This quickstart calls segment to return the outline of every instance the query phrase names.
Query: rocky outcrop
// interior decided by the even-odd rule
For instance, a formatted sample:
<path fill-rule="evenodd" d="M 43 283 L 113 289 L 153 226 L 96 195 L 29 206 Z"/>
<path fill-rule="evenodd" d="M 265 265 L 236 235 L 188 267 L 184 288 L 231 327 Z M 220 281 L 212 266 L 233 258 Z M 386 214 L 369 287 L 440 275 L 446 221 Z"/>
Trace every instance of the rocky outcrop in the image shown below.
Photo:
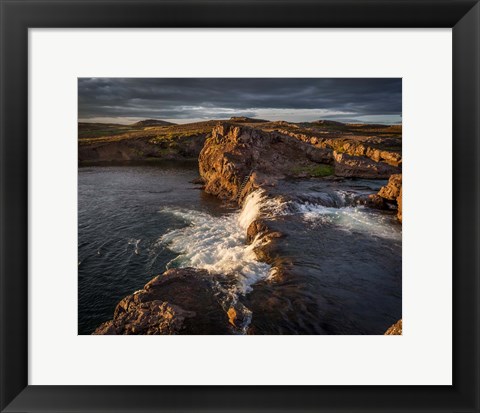
<path fill-rule="evenodd" d="M 165 334 L 230 334 L 229 320 L 231 317 L 218 301 L 214 290 L 215 284 L 207 271 L 189 268 L 171 269 L 154 278 L 140 290 L 122 299 L 116 307 L 112 320 L 106 322 L 99 326 L 93 334 L 98 335 L 122 335 L 137 334 L 142 335 Z"/>
<path fill-rule="evenodd" d="M 317 147 L 328 148 L 340 153 L 344 153 L 348 155 L 368 158 L 375 162 L 380 162 L 388 164 L 399 168 L 402 164 L 402 156 L 399 151 L 383 149 L 389 145 L 398 146 L 401 142 L 398 138 L 359 136 L 343 137 L 349 133 L 337 131 L 339 137 L 333 138 L 322 136 L 322 132 L 318 131 L 314 132 L 304 130 L 301 132 L 294 130 L 289 124 L 289 129 L 281 128 L 275 129 L 281 133 L 311 144 Z"/>
<path fill-rule="evenodd" d="M 400 192 L 402 187 L 402 174 L 394 174 L 389 177 L 388 184 L 380 189 L 378 195 L 387 200 L 396 201 L 399 196 L 400 196 Z"/>
<path fill-rule="evenodd" d="M 341 153 L 334 151 L 335 167 L 335 175 L 343 177 L 352 177 L 368 179 L 385 179 L 392 175 L 402 171 L 398 166 L 393 166 L 383 162 L 379 162 L 363 156 L 353 156 L 346 153 Z"/>
<path fill-rule="evenodd" d="M 370 206 L 382 209 L 388 209 L 397 208 L 397 217 L 401 223 L 402 221 L 402 174 L 395 174 L 390 176 L 389 180 L 386 186 L 382 187 L 377 194 L 370 195 L 369 200 Z"/>
<path fill-rule="evenodd" d="M 255 189 L 261 180 L 265 185 L 274 185 L 276 180 L 288 176 L 296 176 L 306 171 L 314 173 L 319 165 L 333 164 L 332 151 L 328 149 L 316 148 L 290 137 L 274 132 L 268 132 L 255 128 L 233 124 L 223 123 L 214 128 L 211 136 L 205 143 L 199 157 L 199 172 L 205 183 L 205 190 L 209 193 L 216 195 L 223 199 L 237 200 L 246 195 L 247 191 L 243 191 L 249 183 L 247 190 Z M 249 182 L 249 177 L 255 171 L 255 178 Z"/>
<path fill-rule="evenodd" d="M 401 319 L 396 323 L 394 324 L 390 327 L 387 330 L 384 334 L 385 335 L 402 335 L 402 319 Z"/>
<path fill-rule="evenodd" d="M 401 165 L 402 161 L 402 157 L 400 153 L 379 149 L 368 145 L 362 142 L 357 142 L 350 140 L 335 139 L 337 140 L 326 140 L 325 145 L 334 149 L 335 151 L 348 154 L 348 155 L 366 157 L 376 162 L 382 162 L 397 167 Z"/>

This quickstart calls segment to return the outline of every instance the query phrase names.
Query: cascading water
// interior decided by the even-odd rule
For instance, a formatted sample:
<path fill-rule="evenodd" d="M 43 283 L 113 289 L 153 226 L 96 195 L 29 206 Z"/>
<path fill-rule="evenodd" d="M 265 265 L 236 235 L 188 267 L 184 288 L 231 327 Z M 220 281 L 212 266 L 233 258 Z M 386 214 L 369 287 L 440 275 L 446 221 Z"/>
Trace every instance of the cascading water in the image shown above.
<path fill-rule="evenodd" d="M 268 197 L 263 190 L 257 190 L 247 196 L 240 212 L 219 217 L 193 210 L 178 209 L 163 209 L 161 213 L 170 213 L 190 224 L 186 227 L 168 232 L 159 239 L 160 243 L 179 255 L 169 263 L 167 267 L 194 267 L 207 270 L 212 273 L 228 275 L 237 278 L 236 293 L 245 294 L 251 291 L 253 285 L 261 279 L 267 279 L 272 270 L 270 265 L 257 261 L 254 249 L 262 243 L 261 239 L 257 238 L 250 245 L 246 245 L 246 232 L 251 223 L 261 216 L 268 219 L 275 219 L 283 216 L 300 215 L 304 222 L 314 227 L 327 223 L 334 224 L 343 230 L 363 232 L 376 236 L 397 240 L 401 238 L 401 231 L 398 227 L 394 232 L 387 224 L 392 218 L 356 205 L 356 197 L 342 191 L 318 194 L 305 202 L 297 201 L 283 201 L 278 197 Z"/>
<path fill-rule="evenodd" d="M 178 267 L 193 267 L 207 270 L 213 274 L 225 275 L 234 282 L 225 286 L 219 283 L 216 287 L 220 301 L 225 311 L 234 308 L 238 319 L 243 320 L 237 327 L 245 334 L 253 313 L 239 301 L 239 297 L 243 296 L 252 290 L 252 286 L 260 280 L 268 278 L 272 269 L 270 265 L 257 261 L 254 250 L 262 241 L 257 238 L 248 246 L 246 242 L 246 232 L 250 224 L 260 216 L 263 207 L 267 203 L 262 191 L 256 191 L 247 197 L 240 212 L 219 217 L 193 210 L 175 209 L 163 209 L 162 213 L 172 214 L 188 223 L 187 227 L 168 232 L 159 239 L 159 243 L 167 245 L 169 249 L 179 255 L 167 264 L 167 268 Z"/>
<path fill-rule="evenodd" d="M 246 244 L 246 231 L 248 227 L 260 214 L 265 202 L 262 191 L 256 191 L 247 197 L 241 212 L 218 217 L 194 210 L 176 209 L 164 209 L 160 212 L 174 215 L 185 221 L 189 226 L 168 232 L 158 240 L 179 255 L 169 263 L 167 267 L 194 267 L 207 270 L 212 273 L 222 274 L 234 277 L 238 280 L 235 288 L 239 294 L 247 294 L 251 289 L 253 284 L 260 280 L 268 277 L 271 268 L 268 264 L 257 261 L 254 248 L 262 241 L 258 239 L 249 245 Z"/>

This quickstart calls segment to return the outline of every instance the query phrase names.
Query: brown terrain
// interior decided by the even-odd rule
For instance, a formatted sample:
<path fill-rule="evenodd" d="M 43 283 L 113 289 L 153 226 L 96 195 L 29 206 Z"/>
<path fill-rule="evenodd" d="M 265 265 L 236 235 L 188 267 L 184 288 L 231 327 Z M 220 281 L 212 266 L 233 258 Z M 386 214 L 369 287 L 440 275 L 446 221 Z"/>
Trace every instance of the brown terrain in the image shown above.
<path fill-rule="evenodd" d="M 401 171 L 401 125 L 386 126 L 382 125 L 347 124 L 330 121 L 321 121 L 306 123 L 272 122 L 242 117 L 232 117 L 227 124 L 256 129 L 258 133 L 265 132 L 271 133 L 288 145 L 292 141 L 303 142 L 305 146 L 330 152 L 336 167 L 335 172 L 336 176 L 379 178 L 388 178 L 390 174 Z M 78 159 L 80 164 L 91 163 L 104 163 L 118 161 L 150 161 L 166 159 L 196 159 L 202 149 L 207 138 L 211 136 L 214 127 L 223 122 L 214 120 L 181 125 L 163 124 L 168 122 L 153 120 L 145 120 L 132 125 L 123 125 L 84 123 L 79 123 Z"/>
<path fill-rule="evenodd" d="M 347 124 L 331 121 L 320 121 L 307 123 L 272 122 L 235 116 L 228 121 L 210 121 L 181 125 L 146 125 L 140 122 L 129 127 L 114 125 L 79 124 L 79 164 L 138 161 L 198 159 L 199 170 L 204 190 L 225 200 L 241 205 L 246 196 L 260 187 L 268 194 L 271 190 L 278 190 L 281 179 L 311 177 L 334 180 L 350 178 L 389 179 L 388 183 L 376 194 L 370 196 L 366 206 L 384 209 L 395 209 L 400 223 L 402 219 L 402 125 L 381 125 Z M 235 327 L 240 328 L 242 323 L 235 305 L 220 305 L 205 293 L 213 288 L 207 272 L 193 269 L 178 269 L 168 271 L 152 280 L 141 290 L 123 299 L 117 306 L 112 320 L 101 325 L 93 334 L 217 334 L 229 333 Z M 279 259 L 276 252 L 284 234 L 268 219 L 260 217 L 247 229 L 247 243 L 260 236 L 265 241 L 255 252 L 259 260 L 271 263 Z M 387 334 L 401 334 L 401 321 L 389 328 Z"/>
<path fill-rule="evenodd" d="M 79 123 L 78 160 L 80 165 L 130 161 L 149 161 L 193 159 L 197 158 L 206 138 L 216 123 L 215 120 L 185 125 L 156 125 L 150 126 L 151 122 L 146 123 L 139 122 L 131 126 L 119 125 L 112 125 Z"/>

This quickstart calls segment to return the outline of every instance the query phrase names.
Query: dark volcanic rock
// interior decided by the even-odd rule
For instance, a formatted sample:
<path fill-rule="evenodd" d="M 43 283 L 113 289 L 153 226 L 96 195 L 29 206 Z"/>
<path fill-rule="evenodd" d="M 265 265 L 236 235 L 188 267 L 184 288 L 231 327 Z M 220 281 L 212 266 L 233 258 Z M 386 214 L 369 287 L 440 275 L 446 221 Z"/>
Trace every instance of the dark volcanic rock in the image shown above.
<path fill-rule="evenodd" d="M 260 219 L 255 219 L 249 226 L 247 230 L 247 243 L 251 244 L 257 237 L 261 237 L 265 241 L 270 241 L 275 238 L 280 238 L 284 236 L 280 231 L 270 228 L 267 223 L 269 221 Z"/>
<path fill-rule="evenodd" d="M 230 334 L 229 317 L 217 299 L 214 289 L 214 283 L 207 271 L 189 268 L 171 269 L 154 278 L 141 289 L 121 300 L 114 311 L 113 319 L 104 323 L 97 328 L 93 334 L 127 335 L 132 334 L 150 335 L 155 334 Z"/>
<path fill-rule="evenodd" d="M 370 207 L 383 210 L 389 209 L 389 207 L 384 198 L 383 198 L 377 194 L 370 194 L 366 203 L 369 207 Z"/>

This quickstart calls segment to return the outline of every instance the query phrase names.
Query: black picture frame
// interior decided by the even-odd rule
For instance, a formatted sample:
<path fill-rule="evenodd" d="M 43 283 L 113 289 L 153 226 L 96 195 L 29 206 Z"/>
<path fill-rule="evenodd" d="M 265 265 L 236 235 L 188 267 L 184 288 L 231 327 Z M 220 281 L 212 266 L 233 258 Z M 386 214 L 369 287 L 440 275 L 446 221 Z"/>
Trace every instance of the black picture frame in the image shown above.
<path fill-rule="evenodd" d="M 479 188 L 480 6 L 476 0 L 385 0 L 271 1 L 267 0 L 223 1 L 208 0 L 148 1 L 123 0 L 111 1 L 0 0 L 1 26 L 1 132 L 0 276 L 1 285 L 0 412 L 43 412 L 166 411 L 279 412 L 341 412 L 479 412 L 479 259 Z M 34 386 L 28 385 L 28 35 L 28 29 L 39 27 L 105 28 L 132 27 L 261 27 L 271 28 L 336 27 L 453 28 L 453 309 L 453 386 Z M 435 207 L 441 208 L 441 193 Z"/>

